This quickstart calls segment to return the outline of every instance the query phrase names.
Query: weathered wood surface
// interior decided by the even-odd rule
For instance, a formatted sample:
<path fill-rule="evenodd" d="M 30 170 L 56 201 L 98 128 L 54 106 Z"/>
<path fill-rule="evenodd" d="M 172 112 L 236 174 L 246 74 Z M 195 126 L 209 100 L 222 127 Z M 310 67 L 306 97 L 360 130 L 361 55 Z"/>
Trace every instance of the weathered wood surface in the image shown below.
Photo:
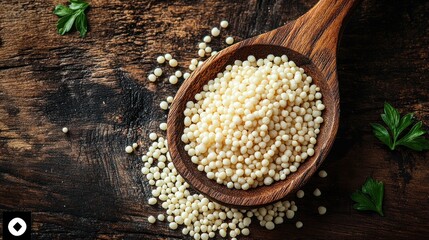
<path fill-rule="evenodd" d="M 33 212 L 34 238 L 74 239 L 78 238 L 183 239 L 180 231 L 172 231 L 164 224 L 149 225 L 146 220 L 147 216 L 161 211 L 146 204 L 150 189 L 140 173 L 140 161 L 136 155 L 127 156 L 124 152 L 125 145 L 138 141 L 144 150 L 149 144 L 147 133 L 158 130 L 157 125 L 167 117 L 159 107 L 160 100 L 174 93 L 178 87 L 163 83 L 149 84 L 146 79 L 147 72 L 155 67 L 154 58 L 160 53 L 170 52 L 184 63 L 196 56 L 195 45 L 208 30 L 222 19 L 228 19 L 231 24 L 228 33 L 245 38 L 276 28 L 304 13 L 315 4 L 316 0 L 228 1 L 224 0 L 190 1 L 137 1 L 101 0 L 93 1 L 89 14 L 90 30 L 86 39 L 79 39 L 77 32 L 60 37 L 55 30 L 56 15 L 51 14 L 52 7 L 61 1 L 33 1 L 13 0 L 0 2 L 0 210 L 27 210 Z M 416 117 L 429 126 L 429 84 L 427 77 L 429 73 L 429 4 L 426 0 L 406 1 L 368 1 L 361 4 L 351 18 L 344 32 L 339 50 L 338 67 L 341 101 L 341 117 L 339 133 L 331 153 L 324 164 L 329 174 L 327 179 L 313 178 L 305 188 L 307 197 L 297 203 L 300 207 L 296 220 L 304 221 L 304 228 L 298 230 L 290 220 L 273 231 L 262 230 L 255 222 L 249 239 L 283 239 L 288 236 L 293 239 L 421 239 L 429 233 L 429 152 L 418 153 L 402 149 L 391 153 L 373 137 L 368 123 L 378 121 L 384 100 L 389 101 L 403 112 L 415 112 Z M 370 175 L 385 182 L 385 217 L 354 211 L 349 196 Z M 318 216 L 316 210 L 319 203 L 328 207 L 328 215 Z M 309 195 L 316 186 L 323 190 L 320 200 Z M 60 131 L 63 126 L 69 127 L 70 133 L 66 136 Z"/>

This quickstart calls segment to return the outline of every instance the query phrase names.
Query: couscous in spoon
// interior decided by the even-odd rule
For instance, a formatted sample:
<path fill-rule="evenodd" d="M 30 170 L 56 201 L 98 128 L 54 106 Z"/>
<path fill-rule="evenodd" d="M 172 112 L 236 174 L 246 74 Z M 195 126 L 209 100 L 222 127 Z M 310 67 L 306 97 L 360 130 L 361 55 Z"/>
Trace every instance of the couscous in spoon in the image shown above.
<path fill-rule="evenodd" d="M 359 0 L 320 0 L 314 7 L 301 17 L 288 23 L 284 26 L 258 36 L 250 38 L 222 50 L 218 54 L 207 59 L 203 65 L 195 70 L 179 89 L 170 108 L 167 133 L 170 155 L 177 170 L 186 181 L 197 190 L 211 199 L 224 205 L 241 208 L 260 206 L 280 200 L 290 193 L 295 192 L 304 185 L 315 172 L 325 159 L 333 143 L 337 132 L 339 120 L 339 95 L 336 58 L 339 39 L 344 20 Z M 323 102 L 326 107 L 323 113 L 324 122 L 321 127 L 318 137 L 314 155 L 301 164 L 297 171 L 289 176 L 284 180 L 276 182 L 268 186 L 262 186 L 245 190 L 230 189 L 207 178 L 205 173 L 198 171 L 197 165 L 193 163 L 184 148 L 185 144 L 180 140 L 184 129 L 184 113 L 187 101 L 193 101 L 195 94 L 199 93 L 209 80 L 215 78 L 217 73 L 222 72 L 227 65 L 231 64 L 236 60 L 245 60 L 249 55 L 253 55 L 257 58 L 264 58 L 269 54 L 280 55 L 285 54 L 299 66 L 305 69 L 306 73 L 313 77 L 314 83 L 320 87 L 323 98 Z"/>

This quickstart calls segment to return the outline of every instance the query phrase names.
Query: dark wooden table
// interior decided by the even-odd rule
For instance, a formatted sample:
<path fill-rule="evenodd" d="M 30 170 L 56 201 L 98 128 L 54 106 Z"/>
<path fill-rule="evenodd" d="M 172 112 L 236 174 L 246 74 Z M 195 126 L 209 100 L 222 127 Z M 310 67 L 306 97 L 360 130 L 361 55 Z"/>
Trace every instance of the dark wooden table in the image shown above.
<path fill-rule="evenodd" d="M 160 213 L 160 208 L 147 205 L 150 188 L 140 172 L 141 162 L 138 157 L 149 145 L 148 132 L 159 131 L 158 124 L 166 119 L 165 113 L 159 108 L 159 102 L 175 92 L 178 87 L 165 83 L 149 84 L 145 76 L 156 66 L 154 59 L 158 54 L 169 52 L 178 58 L 182 66 L 196 55 L 196 45 L 208 31 L 222 19 L 226 19 L 231 23 L 227 33 L 242 39 L 270 30 L 298 17 L 314 5 L 316 1 L 294 0 L 233 1 L 219 0 L 196 1 L 192 0 L 160 1 L 94 0 L 88 13 L 90 28 L 87 38 L 81 39 L 76 32 L 63 36 L 58 35 L 54 26 L 58 18 L 51 13 L 54 5 L 64 1 L 34 1 L 12 0 L 0 2 L 0 211 L 23 210 L 33 212 L 33 236 L 38 239 L 115 238 L 138 239 L 183 239 L 181 232 L 169 230 L 165 223 L 148 224 L 147 215 Z M 340 45 L 338 67 L 341 97 L 341 120 L 336 142 L 324 166 L 329 175 L 325 180 L 315 176 L 305 188 L 307 197 L 298 201 L 298 216 L 271 231 L 263 230 L 256 222 L 252 224 L 250 239 L 422 239 L 429 234 L 429 152 L 419 153 L 403 149 L 391 152 L 372 135 L 369 123 L 379 121 L 384 101 L 390 102 L 402 112 L 414 112 L 417 119 L 429 126 L 429 2 L 424 0 L 374 1 L 366 0 L 358 7 L 347 25 Z M 385 182 L 384 216 L 354 211 L 348 195 L 359 187 L 369 175 Z M 126 155 L 123 147 L 137 141 L 141 146 L 138 154 Z M 326 205 L 329 212 L 324 216 L 319 216 L 316 209 L 320 205 Z M 320 198 L 313 197 L 311 193 L 317 186 L 323 191 Z M 297 219 L 303 221 L 305 227 L 296 230 L 294 224 Z M 65 125 L 71 130 L 66 136 L 60 131 Z M 217 48 L 225 46 L 218 41 L 211 45 Z"/>

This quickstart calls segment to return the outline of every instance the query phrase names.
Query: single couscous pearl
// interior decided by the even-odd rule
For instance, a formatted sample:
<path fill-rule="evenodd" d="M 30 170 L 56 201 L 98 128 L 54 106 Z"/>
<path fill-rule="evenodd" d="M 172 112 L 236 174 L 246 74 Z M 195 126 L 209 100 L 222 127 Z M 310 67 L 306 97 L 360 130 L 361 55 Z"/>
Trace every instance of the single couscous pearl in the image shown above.
<path fill-rule="evenodd" d="M 275 224 L 272 222 L 270 221 L 265 224 L 266 229 L 271 230 L 273 230 L 275 228 Z"/>
<path fill-rule="evenodd" d="M 149 136 L 150 140 L 156 140 L 158 137 L 156 133 L 150 133 Z"/>
<path fill-rule="evenodd" d="M 169 77 L 169 82 L 172 84 L 177 84 L 178 82 L 178 78 L 174 75 L 173 75 Z"/>
<path fill-rule="evenodd" d="M 182 72 L 179 70 L 175 72 L 175 76 L 179 78 L 182 77 L 183 73 L 182 75 Z"/>
<path fill-rule="evenodd" d="M 160 129 L 164 131 L 167 130 L 167 124 L 165 123 L 161 123 L 159 127 L 160 127 Z"/>
<path fill-rule="evenodd" d="M 296 224 L 296 228 L 298 228 L 298 229 L 303 227 L 303 223 L 301 221 L 297 221 Z"/>
<path fill-rule="evenodd" d="M 132 146 L 126 146 L 125 151 L 125 152 L 130 154 L 130 152 L 131 154 L 134 150 Z"/>
<path fill-rule="evenodd" d="M 211 53 L 212 52 L 212 48 L 211 47 L 207 47 L 203 50 L 207 53 Z"/>
<path fill-rule="evenodd" d="M 68 131 L 69 131 L 67 127 L 63 127 L 62 130 L 63 133 L 68 133 Z"/>
<path fill-rule="evenodd" d="M 205 36 L 203 39 L 204 42 L 206 43 L 210 43 L 211 41 L 211 37 L 209 36 Z"/>
<path fill-rule="evenodd" d="M 321 172 L 320 170 L 318 174 L 319 176 L 319 177 L 323 178 L 327 177 L 328 174 L 327 173 L 325 170 L 321 170 Z"/>
<path fill-rule="evenodd" d="M 169 61 L 170 60 L 172 59 L 172 55 L 167 53 L 167 54 L 164 55 L 165 60 Z"/>
<path fill-rule="evenodd" d="M 160 104 L 160 108 L 163 110 L 167 110 L 168 108 L 168 103 L 166 101 L 162 101 Z"/>
<path fill-rule="evenodd" d="M 161 68 L 156 68 L 154 71 L 154 75 L 158 77 L 162 75 L 162 71 L 163 72 Z"/>
<path fill-rule="evenodd" d="M 317 197 L 320 196 L 321 196 L 321 191 L 317 188 L 316 188 L 313 193 L 313 195 Z"/>
<path fill-rule="evenodd" d="M 178 228 L 178 224 L 174 222 L 170 222 L 169 227 L 170 229 L 174 230 Z"/>
<path fill-rule="evenodd" d="M 292 219 L 294 217 L 295 213 L 295 212 L 291 210 L 287 210 L 286 212 L 286 216 L 288 219 Z"/>
<path fill-rule="evenodd" d="M 165 219 L 165 218 L 164 214 L 159 214 L 157 218 L 159 221 L 164 221 Z"/>
<path fill-rule="evenodd" d="M 183 78 L 186 79 L 188 79 L 190 75 L 190 73 L 186 72 L 183 74 Z"/>
<path fill-rule="evenodd" d="M 228 21 L 224 20 L 220 22 L 220 26 L 223 28 L 227 28 L 229 24 Z"/>
<path fill-rule="evenodd" d="M 175 67 L 179 64 L 178 63 L 176 59 L 173 59 L 169 60 L 169 64 L 171 67 Z"/>
<path fill-rule="evenodd" d="M 215 37 L 219 36 L 220 32 L 220 31 L 217 27 L 213 27 L 215 28 L 212 28 L 211 33 L 211 35 Z"/>
<path fill-rule="evenodd" d="M 303 198 L 304 196 L 304 191 L 303 190 L 299 190 L 296 195 L 297 195 L 298 198 Z"/>
<path fill-rule="evenodd" d="M 157 199 L 155 198 L 150 198 L 148 201 L 149 205 L 155 205 L 157 203 Z"/>
<path fill-rule="evenodd" d="M 148 79 L 150 82 L 155 82 L 157 78 L 155 74 L 149 74 Z"/>
<path fill-rule="evenodd" d="M 198 52 L 198 56 L 203 57 L 204 57 L 206 52 L 205 51 L 204 49 L 199 49 Z"/>
<path fill-rule="evenodd" d="M 233 44 L 234 42 L 234 41 L 233 37 L 227 37 L 225 40 L 225 42 L 229 45 Z"/>
<path fill-rule="evenodd" d="M 151 216 L 148 217 L 148 221 L 149 223 L 154 224 L 156 222 L 156 218 L 155 217 L 151 215 Z"/>
<path fill-rule="evenodd" d="M 207 47 L 207 44 L 205 42 L 201 42 L 198 44 L 198 48 L 201 49 L 203 49 Z"/>
<path fill-rule="evenodd" d="M 165 57 L 163 56 L 158 56 L 157 59 L 156 59 L 159 64 L 163 64 L 165 61 Z"/>
<path fill-rule="evenodd" d="M 133 149 L 135 149 L 139 146 L 138 145 L 137 143 L 133 143 L 132 146 Z"/>
<path fill-rule="evenodd" d="M 174 98 L 172 96 L 168 96 L 166 100 L 168 104 L 169 103 L 172 103 Z"/>
<path fill-rule="evenodd" d="M 320 215 L 324 215 L 327 211 L 326 207 L 322 206 L 319 206 L 318 208 L 318 212 Z"/>

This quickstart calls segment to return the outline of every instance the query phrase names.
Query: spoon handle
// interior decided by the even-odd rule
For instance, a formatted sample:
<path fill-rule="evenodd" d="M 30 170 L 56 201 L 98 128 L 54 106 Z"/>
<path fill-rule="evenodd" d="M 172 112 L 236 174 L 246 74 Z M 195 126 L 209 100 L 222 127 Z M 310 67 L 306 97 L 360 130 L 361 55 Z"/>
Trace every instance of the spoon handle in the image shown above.
<path fill-rule="evenodd" d="M 344 21 L 351 11 L 361 0 L 320 0 L 316 5 L 305 14 L 296 20 L 285 25 L 266 34 L 267 36 L 264 41 L 270 44 L 279 45 L 293 50 L 303 55 L 312 60 L 315 65 L 325 74 L 326 80 L 332 84 L 336 81 L 336 63 L 337 47 L 342 27 Z"/>
<path fill-rule="evenodd" d="M 297 19 L 292 29 L 284 29 L 290 31 L 286 40 L 288 42 L 288 46 L 307 56 L 311 59 L 314 59 L 316 53 L 323 48 L 323 53 L 327 51 L 334 54 L 333 58 L 335 59 L 336 51 L 340 34 L 344 21 L 351 11 L 361 0 L 320 0 L 316 5 L 305 14 Z M 333 64 L 330 60 L 327 64 Z M 299 39 L 299 41 L 294 41 L 294 39 Z"/>

